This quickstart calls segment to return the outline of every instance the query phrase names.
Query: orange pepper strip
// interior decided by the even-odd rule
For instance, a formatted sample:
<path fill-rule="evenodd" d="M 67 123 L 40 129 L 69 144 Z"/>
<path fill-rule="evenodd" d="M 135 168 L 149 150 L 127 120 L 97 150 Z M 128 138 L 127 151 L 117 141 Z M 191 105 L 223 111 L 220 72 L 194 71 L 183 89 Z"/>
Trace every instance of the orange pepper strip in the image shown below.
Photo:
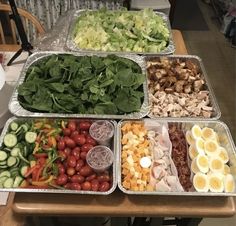
<path fill-rule="evenodd" d="M 55 137 L 50 136 L 48 139 L 48 145 L 51 147 L 56 147 L 57 142 L 56 141 Z"/>
<path fill-rule="evenodd" d="M 32 181 L 32 185 L 38 186 L 42 186 L 49 183 L 50 182 L 54 179 L 54 176 L 52 175 L 50 175 L 49 178 L 43 181 Z"/>

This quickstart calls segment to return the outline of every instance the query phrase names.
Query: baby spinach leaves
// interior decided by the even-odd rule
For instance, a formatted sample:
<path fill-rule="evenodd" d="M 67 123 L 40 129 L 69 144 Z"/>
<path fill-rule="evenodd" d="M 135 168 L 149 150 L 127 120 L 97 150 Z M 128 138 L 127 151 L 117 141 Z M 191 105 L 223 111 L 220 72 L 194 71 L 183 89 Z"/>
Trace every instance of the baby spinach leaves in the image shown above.
<path fill-rule="evenodd" d="M 24 83 L 19 86 L 18 91 L 18 99 L 21 105 L 26 109 L 35 112 L 62 113 L 100 114 L 122 114 L 136 112 L 140 110 L 143 99 L 143 84 L 145 78 L 139 65 L 131 60 L 114 55 L 110 55 L 106 57 L 90 56 L 76 56 L 69 54 L 55 54 L 44 58 L 32 64 L 28 69 L 26 73 L 26 77 Z"/>

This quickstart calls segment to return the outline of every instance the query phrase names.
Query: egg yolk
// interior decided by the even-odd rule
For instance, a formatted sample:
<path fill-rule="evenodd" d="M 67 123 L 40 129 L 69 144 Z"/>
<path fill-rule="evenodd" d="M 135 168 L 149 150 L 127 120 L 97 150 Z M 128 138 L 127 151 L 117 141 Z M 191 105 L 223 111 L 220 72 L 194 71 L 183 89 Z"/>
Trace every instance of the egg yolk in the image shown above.
<path fill-rule="evenodd" d="M 213 152 L 217 149 L 217 145 L 213 142 L 208 142 L 205 147 L 206 150 L 207 148 L 207 151 L 212 152 Z"/>
<path fill-rule="evenodd" d="M 222 168 L 222 162 L 220 160 L 216 159 L 212 161 L 212 168 L 218 170 Z"/>
<path fill-rule="evenodd" d="M 197 177 L 196 180 L 196 185 L 199 189 L 203 189 L 206 185 L 206 183 L 205 179 L 201 177 Z"/>
<path fill-rule="evenodd" d="M 216 189 L 221 187 L 221 181 L 217 178 L 211 178 L 210 180 L 210 184 L 213 188 L 217 188 Z"/>
<path fill-rule="evenodd" d="M 199 164 L 203 167 L 207 167 L 208 165 L 208 159 L 207 158 L 202 156 L 202 157 L 199 158 Z"/>
<path fill-rule="evenodd" d="M 204 128 L 206 129 L 203 129 L 202 134 L 203 138 L 210 138 L 212 135 L 212 129 L 208 128 Z"/>

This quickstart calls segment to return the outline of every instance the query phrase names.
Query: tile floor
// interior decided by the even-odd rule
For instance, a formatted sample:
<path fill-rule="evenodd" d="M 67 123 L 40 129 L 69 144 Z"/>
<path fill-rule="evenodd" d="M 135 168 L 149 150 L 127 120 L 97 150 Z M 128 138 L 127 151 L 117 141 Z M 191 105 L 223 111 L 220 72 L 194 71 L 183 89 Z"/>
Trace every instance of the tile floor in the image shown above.
<path fill-rule="evenodd" d="M 236 72 L 236 49 L 230 47 L 230 42 L 228 42 L 220 31 L 220 27 L 219 22 L 215 19 L 213 19 L 214 13 L 210 6 L 206 4 L 199 0 L 199 5 L 204 15 L 204 17 L 209 27 L 209 31 L 184 31 L 183 34 L 184 38 L 189 54 L 195 54 L 202 58 L 204 64 L 213 89 L 221 110 L 222 115 L 221 120 L 225 122 L 229 126 L 230 130 L 235 142 L 236 142 Z M 200 226 L 236 226 L 236 216 L 230 218 L 206 218 L 201 222 Z"/>

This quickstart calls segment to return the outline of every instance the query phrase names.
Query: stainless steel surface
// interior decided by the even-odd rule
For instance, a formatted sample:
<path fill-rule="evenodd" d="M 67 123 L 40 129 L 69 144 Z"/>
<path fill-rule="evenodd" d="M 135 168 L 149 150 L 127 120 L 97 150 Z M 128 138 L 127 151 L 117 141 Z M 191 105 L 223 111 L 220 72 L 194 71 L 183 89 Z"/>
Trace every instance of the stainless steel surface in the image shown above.
<path fill-rule="evenodd" d="M 117 162 L 115 161 L 114 160 L 112 168 L 113 182 L 112 186 L 108 191 L 104 192 L 96 191 L 98 192 L 92 191 L 78 191 L 66 189 L 65 190 L 55 189 L 40 189 L 20 188 L 8 188 L 10 189 L 4 188 L 0 188 L 0 192 L 23 192 L 42 193 L 54 193 L 73 194 L 79 194 L 98 195 L 107 195 L 112 193 L 115 189 L 117 185 Z M 36 120 L 36 118 L 19 118 L 13 117 L 9 119 L 8 120 L 3 129 L 2 133 L 0 137 L 0 147 L 1 147 L 3 143 L 4 135 L 8 132 L 9 126 L 13 121 L 17 122 L 26 120 Z M 113 150 L 114 154 L 114 159 L 117 159 L 117 136 L 113 135 L 113 139 L 111 142 L 111 150 Z M 108 120 L 113 124 L 115 132 L 114 134 L 116 134 L 117 126 L 117 122 L 113 120 Z M 5 170 L 7 169 L 2 169 L 4 170 L 0 170 L 0 172 Z"/>
<path fill-rule="evenodd" d="M 149 111 L 149 107 L 147 89 L 147 82 L 146 79 L 143 85 L 144 97 L 143 103 L 139 112 L 129 113 L 131 114 L 117 115 L 112 115 L 80 114 L 70 114 L 50 113 L 32 112 L 25 109 L 21 106 L 18 100 L 18 88 L 20 84 L 24 83 L 26 72 L 30 65 L 45 57 L 49 56 L 53 54 L 72 54 L 76 56 L 92 56 L 94 55 L 102 57 L 106 57 L 109 53 L 91 53 L 86 52 L 80 53 L 62 52 L 47 51 L 43 52 L 33 53 L 27 60 L 22 70 L 16 86 L 14 90 L 11 98 L 9 104 L 9 109 L 13 115 L 20 117 L 50 117 L 67 118 L 71 117 L 90 118 L 101 118 L 106 119 L 104 118 L 115 119 L 138 119 L 143 117 L 147 115 Z M 146 64 L 143 57 L 135 55 L 120 54 L 116 54 L 117 56 L 122 57 L 133 60 L 135 62 L 141 67 L 143 74 L 146 74 Z"/>
<path fill-rule="evenodd" d="M 169 120 L 169 119 L 165 121 L 169 123 L 176 122 L 181 123 L 183 130 L 189 130 L 194 124 L 198 124 L 200 127 L 205 126 L 209 127 L 213 129 L 220 134 L 220 138 L 221 144 L 223 144 L 227 151 L 229 156 L 229 164 L 236 184 L 236 148 L 229 130 L 226 124 L 220 121 L 202 121 L 202 122 L 195 120 L 188 121 L 184 120 Z M 233 193 L 228 193 L 200 192 L 159 192 L 155 191 L 151 192 L 145 191 L 147 192 L 138 192 L 125 189 L 122 185 L 121 170 L 122 172 L 121 163 L 121 153 L 122 149 L 121 140 L 122 136 L 121 132 L 121 128 L 124 123 L 132 120 L 123 120 L 118 123 L 117 130 L 117 145 L 118 143 L 117 152 L 118 150 L 117 158 L 118 156 L 117 163 L 117 174 L 118 186 L 121 191 L 127 194 L 136 195 L 158 195 L 173 196 L 171 195 L 180 196 L 226 196 L 224 197 L 236 196 L 236 191 Z M 158 120 L 152 119 L 144 118 L 146 119 L 134 120 L 131 121 L 136 122 L 141 122 L 145 120 L 158 122 Z M 165 120 L 159 120 L 161 123 Z"/>
<path fill-rule="evenodd" d="M 207 89 L 209 92 L 209 94 L 211 105 L 213 108 L 213 113 L 211 117 L 210 118 L 198 117 L 188 116 L 190 117 L 163 117 L 153 116 L 151 113 L 151 104 L 149 101 L 150 107 L 150 112 L 148 113 L 148 117 L 155 119 L 161 119 L 172 120 L 176 120 L 176 119 L 180 120 L 184 118 L 184 120 L 216 120 L 220 118 L 221 116 L 221 112 L 215 96 L 208 77 L 203 63 L 200 57 L 193 55 L 173 55 L 169 56 L 163 56 L 171 60 L 172 59 L 177 59 L 175 58 L 182 59 L 190 60 L 193 62 L 198 66 L 202 73 L 204 79 L 206 83 Z M 152 57 L 146 56 L 148 57 L 145 57 L 146 62 L 150 61 L 155 58 L 160 59 L 162 56 L 150 56 Z M 147 81 L 148 79 L 148 74 L 146 71 L 147 75 Z"/>
<path fill-rule="evenodd" d="M 120 54 L 118 53 L 133 54 L 152 55 L 158 54 L 161 55 L 166 55 L 173 54 L 175 50 L 175 48 L 172 35 L 170 22 L 168 16 L 165 14 L 164 13 L 155 11 L 155 13 L 163 18 L 168 28 L 170 35 L 169 39 L 169 43 L 167 47 L 163 50 L 160 52 L 153 53 L 147 52 L 129 52 L 111 51 L 107 51 L 107 53 Z M 77 11 L 76 11 L 71 21 L 67 38 L 66 45 L 67 48 L 72 51 L 83 51 L 96 52 L 100 53 L 105 51 L 98 51 L 87 49 L 81 49 L 77 46 L 76 45 L 73 40 L 73 32 L 75 25 L 76 22 L 81 13 L 82 12 L 86 10 L 79 10 Z M 138 11 L 129 11 L 130 13 L 134 13 Z"/>

